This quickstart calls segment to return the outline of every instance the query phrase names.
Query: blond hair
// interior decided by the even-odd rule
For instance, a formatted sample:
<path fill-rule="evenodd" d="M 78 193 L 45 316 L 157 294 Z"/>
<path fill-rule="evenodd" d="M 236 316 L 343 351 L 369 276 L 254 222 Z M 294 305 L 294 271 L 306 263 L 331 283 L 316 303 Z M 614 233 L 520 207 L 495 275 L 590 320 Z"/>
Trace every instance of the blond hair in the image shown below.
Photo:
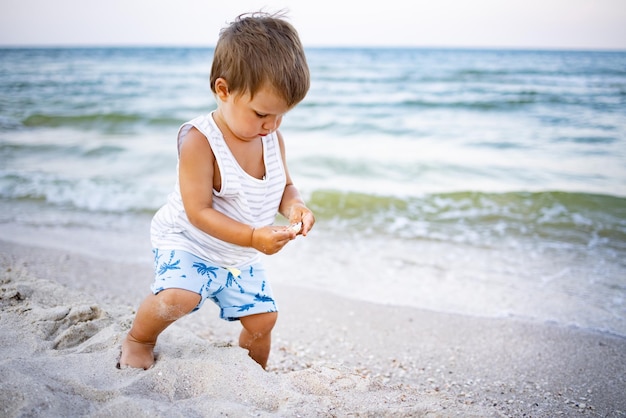
<path fill-rule="evenodd" d="M 226 79 L 230 93 L 241 94 L 249 94 L 252 98 L 259 89 L 266 86 L 272 89 L 285 100 L 288 107 L 293 107 L 305 97 L 310 85 L 310 75 L 304 51 L 297 32 L 294 27 L 283 19 L 281 14 L 271 14 L 258 12 L 238 16 L 230 25 L 222 29 L 215 49 L 210 78 L 211 88 L 215 94 L 215 81 L 219 78 Z"/>

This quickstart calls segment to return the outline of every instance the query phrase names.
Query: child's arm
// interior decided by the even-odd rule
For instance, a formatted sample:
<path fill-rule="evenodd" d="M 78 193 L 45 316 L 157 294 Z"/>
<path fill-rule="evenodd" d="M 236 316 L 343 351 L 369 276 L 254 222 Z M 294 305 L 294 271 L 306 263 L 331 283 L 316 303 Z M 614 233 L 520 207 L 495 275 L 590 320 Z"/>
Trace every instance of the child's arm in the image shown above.
<path fill-rule="evenodd" d="M 194 128 L 189 131 L 180 147 L 179 166 L 179 180 L 182 199 L 186 214 L 190 222 L 199 229 L 221 240 L 242 246 L 252 247 L 266 254 L 272 254 L 278 251 L 292 239 L 295 238 L 295 232 L 276 227 L 266 227 L 255 229 L 251 226 L 237 221 L 214 209 L 212 205 L 214 187 L 219 189 L 221 181 L 215 172 L 215 158 L 212 150 L 205 136 Z"/>
<path fill-rule="evenodd" d="M 285 145 L 281 134 L 278 130 L 276 133 L 279 140 L 282 158 L 287 180 L 280 206 L 278 211 L 288 219 L 291 224 L 302 222 L 302 227 L 298 233 L 304 236 L 311 230 L 315 222 L 315 218 L 311 210 L 307 208 L 298 190 L 292 181 L 288 170 L 285 153 Z"/>

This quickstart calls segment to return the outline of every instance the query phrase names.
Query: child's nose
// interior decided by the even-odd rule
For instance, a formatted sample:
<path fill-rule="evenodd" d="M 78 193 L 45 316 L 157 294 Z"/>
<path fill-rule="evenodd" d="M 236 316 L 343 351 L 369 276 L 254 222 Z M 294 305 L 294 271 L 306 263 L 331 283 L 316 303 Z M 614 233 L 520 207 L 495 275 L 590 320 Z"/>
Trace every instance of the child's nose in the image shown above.
<path fill-rule="evenodd" d="M 275 129 L 275 125 L 276 125 L 275 121 L 266 121 L 263 125 L 263 129 L 268 131 L 272 131 Z"/>
<path fill-rule="evenodd" d="M 279 118 L 274 118 L 267 120 L 263 125 L 263 129 L 268 131 L 271 132 L 275 131 L 277 129 L 280 122 Z"/>

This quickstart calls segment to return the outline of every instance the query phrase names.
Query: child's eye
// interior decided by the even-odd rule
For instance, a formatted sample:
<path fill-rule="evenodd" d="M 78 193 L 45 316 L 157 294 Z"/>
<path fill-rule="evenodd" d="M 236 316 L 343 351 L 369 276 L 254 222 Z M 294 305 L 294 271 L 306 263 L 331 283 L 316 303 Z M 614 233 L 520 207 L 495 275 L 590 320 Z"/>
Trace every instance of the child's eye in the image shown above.
<path fill-rule="evenodd" d="M 258 116 L 256 117 L 262 118 L 264 118 L 268 115 L 264 114 L 261 114 L 257 112 L 254 113 Z"/>

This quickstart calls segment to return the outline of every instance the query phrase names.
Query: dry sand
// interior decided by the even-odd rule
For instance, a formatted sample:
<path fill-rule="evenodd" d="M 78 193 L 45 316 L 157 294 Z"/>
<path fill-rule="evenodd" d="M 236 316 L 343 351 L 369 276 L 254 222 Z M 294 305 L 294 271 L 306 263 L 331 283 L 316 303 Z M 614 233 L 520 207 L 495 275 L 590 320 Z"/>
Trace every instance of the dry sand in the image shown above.
<path fill-rule="evenodd" d="M 96 417 L 325 416 L 530 417 L 577 416 L 626 417 L 626 339 L 581 329 L 509 319 L 477 318 L 353 301 L 317 291 L 282 284 L 273 286 L 281 307 L 268 371 L 264 371 L 235 345 L 240 325 L 219 320 L 216 309 L 208 304 L 200 311 L 179 321 L 163 333 L 157 347 L 158 362 L 148 371 L 115 369 L 121 339 L 131 324 L 133 311 L 148 290 L 152 266 L 143 262 L 113 263 L 75 252 L 0 241 L 0 417 L 62 417 L 85 416 Z"/>

